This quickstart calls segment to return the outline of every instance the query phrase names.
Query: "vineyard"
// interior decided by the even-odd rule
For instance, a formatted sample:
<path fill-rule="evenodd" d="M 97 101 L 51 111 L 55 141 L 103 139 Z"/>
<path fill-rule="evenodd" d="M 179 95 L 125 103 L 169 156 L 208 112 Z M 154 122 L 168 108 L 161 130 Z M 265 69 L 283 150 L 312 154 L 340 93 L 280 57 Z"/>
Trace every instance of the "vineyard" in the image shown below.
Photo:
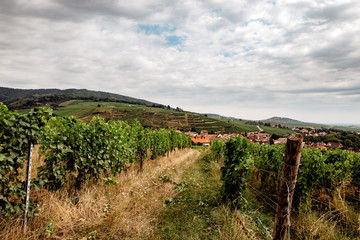
<path fill-rule="evenodd" d="M 303 148 L 301 154 L 301 158 L 293 200 L 292 208 L 293 218 L 295 222 L 301 223 L 300 219 L 312 214 L 318 216 L 318 224 L 325 222 L 332 224 L 333 229 L 336 230 L 336 236 L 342 239 L 354 239 L 360 235 L 360 200 L 359 196 L 360 190 L 360 154 L 342 150 L 322 150 Z M 223 183 L 221 193 L 224 201 L 229 202 L 235 208 L 243 208 L 247 203 L 247 195 L 251 192 L 265 205 L 268 211 L 275 212 L 277 204 L 279 189 L 282 175 L 285 146 L 271 145 L 262 145 L 250 143 L 244 138 L 233 138 L 226 142 L 216 141 L 211 145 L 213 159 L 220 159 L 223 163 L 221 180 Z M 290 236 L 295 239 L 304 239 L 311 235 L 315 238 L 321 238 L 325 236 L 324 232 L 314 232 L 310 234 L 311 229 L 303 229 L 299 226 L 291 225 L 290 230 L 296 232 Z M 269 233 L 265 237 L 271 237 Z"/>
<path fill-rule="evenodd" d="M 97 115 L 87 122 L 71 117 L 54 117 L 51 109 L 36 108 L 26 114 L 10 111 L 1 103 L 0 108 L 0 238 L 8 239 L 53 238 L 115 239 L 155 239 L 181 239 L 196 235 L 198 239 L 271 239 L 282 186 L 286 183 L 285 197 L 291 194 L 290 207 L 285 210 L 289 215 L 287 231 L 291 239 L 358 239 L 360 232 L 360 154 L 344 150 L 322 150 L 303 148 L 294 192 L 284 179 L 283 170 L 295 167 L 283 162 L 287 152 L 285 146 L 250 143 L 242 137 L 230 138 L 227 142 L 215 139 L 208 150 L 187 149 L 191 146 L 191 139 L 173 130 L 144 128 L 137 119 L 130 123 L 103 119 Z M 23 224 L 23 216 L 26 209 L 27 188 L 25 174 L 29 151 L 38 154 L 39 161 L 34 163 L 30 189 L 29 219 L 34 219 L 26 236 L 19 229 Z M 183 180 L 182 175 L 190 175 Z M 156 219 L 152 216 L 157 210 Z M 12 225 L 19 226 L 12 230 Z"/>
<path fill-rule="evenodd" d="M 40 148 L 39 152 L 45 156 L 44 162 L 37 169 L 37 177 L 31 180 L 31 189 L 38 191 L 44 188 L 50 191 L 60 190 L 66 185 L 71 185 L 73 190 L 72 195 L 77 196 L 85 183 L 90 181 L 95 182 L 101 179 L 112 185 L 114 177 L 122 171 L 126 171 L 128 163 L 139 163 L 139 171 L 141 171 L 144 160 L 149 158 L 153 159 L 175 149 L 182 149 L 191 146 L 191 140 L 183 134 L 179 134 L 173 130 L 167 130 L 163 129 L 153 130 L 142 127 L 139 121 L 134 121 L 131 125 L 121 121 L 106 121 L 99 117 L 95 117 L 87 124 L 73 117 L 53 117 L 51 109 L 37 108 L 24 115 L 15 112 L 9 111 L 5 105 L 0 104 L 0 134 L 1 138 L 0 153 L 0 213 L 4 216 L 13 216 L 24 212 L 26 191 L 25 190 L 24 170 L 29 146 L 38 144 Z M 30 217 L 35 211 L 35 204 L 30 205 Z"/>

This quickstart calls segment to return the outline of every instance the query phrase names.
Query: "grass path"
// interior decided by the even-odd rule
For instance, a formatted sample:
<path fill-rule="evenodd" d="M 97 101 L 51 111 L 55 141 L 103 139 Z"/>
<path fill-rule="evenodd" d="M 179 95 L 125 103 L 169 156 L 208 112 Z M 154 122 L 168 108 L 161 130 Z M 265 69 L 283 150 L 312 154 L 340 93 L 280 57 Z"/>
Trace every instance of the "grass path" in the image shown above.
<path fill-rule="evenodd" d="M 220 190 L 221 189 L 219 164 L 210 160 L 209 155 L 203 153 L 202 156 L 198 157 L 187 173 L 183 176 L 182 181 L 175 184 L 174 191 L 178 193 L 175 197 L 168 198 L 164 204 L 165 208 L 160 215 L 156 222 L 157 228 L 155 239 L 195 239 L 221 239 L 225 240 L 234 239 L 253 239 L 254 234 L 249 232 L 243 221 L 243 216 L 236 211 L 231 211 L 229 207 L 221 203 Z"/>
<path fill-rule="evenodd" d="M 219 230 L 222 226 L 214 211 L 219 205 L 219 190 L 220 186 L 219 175 L 219 171 L 215 163 L 201 157 L 198 157 L 195 161 L 191 168 L 183 177 L 181 181 L 175 184 L 174 191 L 178 193 L 176 197 L 168 198 L 164 203 L 165 208 L 157 222 L 157 239 L 220 239 Z"/>

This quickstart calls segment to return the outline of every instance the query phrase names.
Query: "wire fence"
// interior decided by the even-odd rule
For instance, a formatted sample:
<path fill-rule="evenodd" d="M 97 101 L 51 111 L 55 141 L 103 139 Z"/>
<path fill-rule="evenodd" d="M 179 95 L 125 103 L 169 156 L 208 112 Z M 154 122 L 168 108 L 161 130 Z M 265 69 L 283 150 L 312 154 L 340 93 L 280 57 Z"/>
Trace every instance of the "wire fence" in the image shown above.
<path fill-rule="evenodd" d="M 354 191 L 358 196 L 357 198 L 353 195 L 347 192 L 349 189 L 343 186 L 342 193 L 344 197 L 340 199 L 345 204 L 341 207 L 336 209 L 331 210 L 331 205 L 329 209 L 329 198 L 327 201 L 318 199 L 317 197 L 310 196 L 312 202 L 316 205 L 323 206 L 319 208 L 324 210 L 319 218 L 324 219 L 328 221 L 337 221 L 337 228 L 341 229 L 341 231 L 348 232 L 354 231 L 354 226 L 350 226 L 347 222 L 352 221 L 349 216 L 349 211 L 354 211 L 358 212 L 360 209 L 360 189 L 354 189 Z M 270 194 L 268 192 L 264 192 L 260 189 L 263 183 L 267 183 L 269 179 L 267 179 L 261 174 L 256 174 L 258 178 L 251 181 L 247 182 L 248 189 L 261 200 L 262 203 L 271 209 L 276 212 L 278 205 L 277 201 L 278 197 L 277 191 Z M 290 211 L 296 214 L 300 214 L 300 209 L 290 208 L 287 209 L 288 213 L 288 238 L 290 239 L 291 233 L 290 235 L 291 224 L 290 215 Z M 275 175 L 279 177 L 278 182 L 282 180 L 281 177 L 281 173 L 260 168 L 256 166 L 255 167 L 257 171 Z M 290 195 L 290 191 L 288 183 L 285 181 L 286 186 L 287 184 L 288 193 L 287 197 L 291 196 Z M 360 183 L 352 180 L 351 183 L 360 186 Z M 358 222 L 359 233 L 360 235 L 360 222 Z M 270 237 L 270 233 L 266 235 Z M 289 197 L 287 200 L 290 201 Z"/>

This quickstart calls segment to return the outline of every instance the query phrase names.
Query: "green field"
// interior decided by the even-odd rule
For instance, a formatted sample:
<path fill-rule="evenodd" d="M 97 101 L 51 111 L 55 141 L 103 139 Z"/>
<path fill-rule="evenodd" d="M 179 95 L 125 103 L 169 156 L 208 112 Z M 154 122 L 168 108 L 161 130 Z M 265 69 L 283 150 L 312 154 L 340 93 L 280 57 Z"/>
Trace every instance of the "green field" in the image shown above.
<path fill-rule="evenodd" d="M 235 119 L 231 119 L 225 120 L 225 119 L 221 121 L 223 121 L 233 125 L 242 129 L 244 129 L 244 131 L 249 132 L 253 132 L 258 131 L 258 128 L 254 125 L 246 124 L 245 121 Z"/>
<path fill-rule="evenodd" d="M 60 116 L 74 116 L 85 121 L 89 121 L 95 116 L 100 116 L 107 120 L 119 120 L 126 121 L 130 123 L 135 119 L 139 120 L 143 126 L 154 128 L 166 128 L 177 129 L 183 131 L 194 131 L 199 132 L 202 130 L 206 130 L 212 134 L 255 132 L 259 130 L 255 125 L 251 125 L 242 120 L 227 118 L 208 117 L 204 115 L 186 112 L 146 106 L 142 105 L 113 102 L 98 102 L 79 100 L 72 100 L 61 103 L 58 107 L 54 109 L 54 114 Z M 265 133 L 281 135 L 293 133 L 293 131 L 286 129 L 281 129 L 261 126 Z M 24 113 L 30 110 L 21 110 L 20 113 Z"/>

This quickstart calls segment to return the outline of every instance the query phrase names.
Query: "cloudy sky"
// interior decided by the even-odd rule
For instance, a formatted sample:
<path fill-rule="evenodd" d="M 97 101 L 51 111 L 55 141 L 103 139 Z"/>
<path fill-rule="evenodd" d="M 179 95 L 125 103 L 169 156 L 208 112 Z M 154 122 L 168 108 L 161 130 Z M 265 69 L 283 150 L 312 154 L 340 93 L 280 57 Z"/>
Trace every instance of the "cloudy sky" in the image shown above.
<path fill-rule="evenodd" d="M 126 95 L 202 113 L 214 113 L 241 118 L 258 120 L 276 116 L 289 117 L 304 121 L 324 123 L 360 123 L 360 0 L 284 0 L 280 1 L 240 0 L 131 0 L 0 0 L 0 86 L 18 88 L 81 88 L 104 91 Z"/>

